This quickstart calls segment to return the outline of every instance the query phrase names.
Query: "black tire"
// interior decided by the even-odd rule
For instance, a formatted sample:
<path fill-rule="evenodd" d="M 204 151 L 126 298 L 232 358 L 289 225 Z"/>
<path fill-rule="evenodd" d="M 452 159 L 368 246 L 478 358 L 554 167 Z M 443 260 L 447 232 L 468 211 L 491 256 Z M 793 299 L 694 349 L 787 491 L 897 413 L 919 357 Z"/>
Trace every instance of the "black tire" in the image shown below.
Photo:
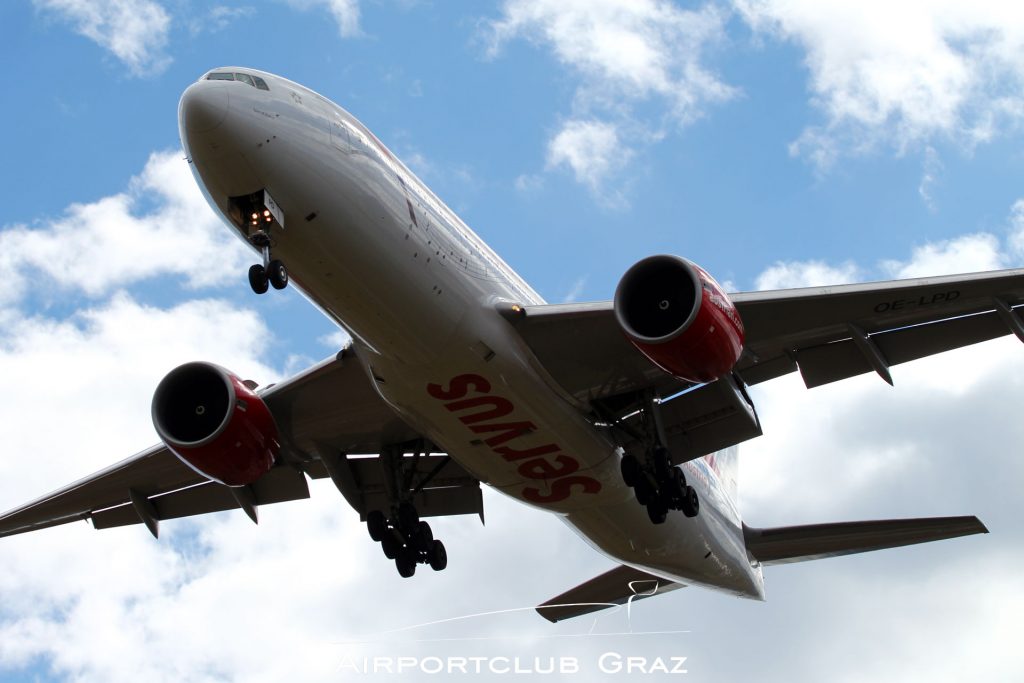
<path fill-rule="evenodd" d="M 398 525 L 401 531 L 407 538 L 411 538 L 416 531 L 420 520 L 415 506 L 411 502 L 405 501 L 399 504 L 397 512 L 397 517 Z"/>
<path fill-rule="evenodd" d="M 395 559 L 396 567 L 400 575 L 404 578 L 412 577 L 415 573 L 417 563 L 413 553 L 407 549 L 403 549 L 403 552 L 399 553 Z"/>
<path fill-rule="evenodd" d="M 670 476 L 671 462 L 669 451 L 665 447 L 658 446 L 653 449 L 651 459 L 655 473 L 658 478 L 665 478 Z"/>
<path fill-rule="evenodd" d="M 692 486 L 687 486 L 685 490 L 686 491 L 682 502 L 682 510 L 685 516 L 691 518 L 698 515 L 700 506 L 699 502 L 699 498 L 695 490 Z"/>
<path fill-rule="evenodd" d="M 381 538 L 381 545 L 385 556 L 389 559 L 395 559 L 400 556 L 403 547 L 394 534 L 389 531 Z"/>
<path fill-rule="evenodd" d="M 635 456 L 631 455 L 624 455 L 620 462 L 620 469 L 623 480 L 626 485 L 630 487 L 635 487 L 641 476 L 640 465 Z"/>
<path fill-rule="evenodd" d="M 432 569 L 436 571 L 443 571 L 447 566 L 447 557 L 446 550 L 443 544 L 440 540 L 433 540 L 427 554 L 429 563 Z"/>
<path fill-rule="evenodd" d="M 647 505 L 651 500 L 654 494 L 646 478 L 641 478 L 634 488 L 636 498 L 640 505 Z"/>
<path fill-rule="evenodd" d="M 387 520 L 382 512 L 378 510 L 373 510 L 368 513 L 366 522 L 370 537 L 376 542 L 380 542 L 384 537 L 388 530 Z"/>
<path fill-rule="evenodd" d="M 648 515 L 650 520 L 653 524 L 661 524 L 666 521 L 668 509 L 659 501 L 652 501 L 646 506 Z"/>
<path fill-rule="evenodd" d="M 428 552 L 430 549 L 434 540 L 431 528 L 428 523 L 424 521 L 420 521 L 417 528 L 414 539 L 417 550 L 421 552 Z"/>
<path fill-rule="evenodd" d="M 682 471 L 678 468 L 673 468 L 670 479 L 669 488 L 671 492 L 673 503 L 672 507 L 676 509 L 681 509 L 685 499 L 687 487 L 685 477 Z"/>
<path fill-rule="evenodd" d="M 255 264 L 250 267 L 248 274 L 249 283 L 255 294 L 262 294 L 267 292 L 269 284 L 267 272 L 261 264 Z"/>
<path fill-rule="evenodd" d="M 289 281 L 288 271 L 282 261 L 274 259 L 270 262 L 267 271 L 267 276 L 271 285 L 276 289 L 280 290 L 285 288 Z"/>

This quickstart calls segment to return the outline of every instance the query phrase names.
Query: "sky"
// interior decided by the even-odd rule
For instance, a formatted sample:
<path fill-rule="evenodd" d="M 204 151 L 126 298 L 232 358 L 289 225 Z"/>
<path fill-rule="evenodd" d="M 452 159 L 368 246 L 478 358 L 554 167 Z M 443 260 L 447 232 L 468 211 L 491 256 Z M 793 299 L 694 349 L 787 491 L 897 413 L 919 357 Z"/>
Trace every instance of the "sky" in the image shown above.
<path fill-rule="evenodd" d="M 210 360 L 263 383 L 278 380 L 338 351 L 339 331 L 292 288 L 257 298 L 244 276 L 252 258 L 207 207 L 184 161 L 177 130 L 176 103 L 185 87 L 216 65 L 245 65 L 279 74 L 313 88 L 355 114 L 550 302 L 609 299 L 622 272 L 645 255 L 671 252 L 695 260 L 734 291 L 958 273 L 1024 266 L 1024 8 L 998 1 L 568 0 L 433 3 L 426 0 L 297 0 L 242 4 L 176 0 L 37 0 L 0 4 L 6 162 L 0 174 L 0 324 L 0 415 L 0 509 L 12 508 L 157 442 L 148 414 L 152 391 L 164 373 L 187 360 Z M 1024 395 L 1024 348 L 1009 337 L 893 368 L 894 388 L 868 375 L 809 391 L 792 375 L 753 389 L 765 435 L 741 446 L 740 508 L 753 527 L 908 516 L 977 514 L 991 534 L 910 548 L 765 569 L 767 602 L 753 602 L 690 587 L 605 616 L 550 625 L 527 609 L 613 566 L 556 519 L 485 490 L 486 527 L 474 517 L 439 519 L 431 525 L 449 549 L 449 569 L 402 580 L 328 481 L 312 481 L 309 501 L 264 507 L 257 527 L 240 511 L 163 524 L 158 542 L 140 526 L 96 532 L 83 523 L 0 540 L 0 681 L 126 681 L 435 680 L 430 673 L 374 674 L 358 670 L 367 656 L 519 658 L 521 668 L 575 656 L 583 674 L 490 674 L 490 679 L 592 680 L 602 653 L 655 661 L 685 656 L 686 680 L 841 681 L 1004 681 L 1017 677 L 1024 663 L 1015 618 L 1024 608 L 1023 458 L 1024 424 L 1015 409 Z M 650 671 L 633 677 L 675 680 L 681 676 Z"/>

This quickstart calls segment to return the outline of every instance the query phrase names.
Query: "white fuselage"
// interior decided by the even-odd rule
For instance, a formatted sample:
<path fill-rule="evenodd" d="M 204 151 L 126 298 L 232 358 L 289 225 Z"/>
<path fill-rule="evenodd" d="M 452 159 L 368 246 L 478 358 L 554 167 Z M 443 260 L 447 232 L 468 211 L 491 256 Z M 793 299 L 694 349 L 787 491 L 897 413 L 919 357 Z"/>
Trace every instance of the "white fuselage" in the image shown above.
<path fill-rule="evenodd" d="M 495 306 L 504 303 L 535 305 L 544 301 L 348 112 L 306 88 L 276 76 L 248 69 L 223 69 L 260 75 L 269 85 L 268 92 L 237 81 L 198 81 L 184 93 L 180 110 L 182 139 L 203 191 L 237 234 L 243 233 L 229 218 L 229 198 L 267 189 L 285 213 L 284 228 L 272 231 L 274 257 L 286 263 L 293 284 L 354 338 L 357 355 L 382 397 L 413 427 L 485 483 L 521 501 L 558 514 L 596 548 L 616 561 L 683 583 L 698 584 L 752 597 L 763 597 L 761 570 L 748 560 L 738 510 L 705 460 L 685 463 L 685 474 L 700 496 L 701 512 L 695 519 L 671 512 L 665 524 L 653 525 L 619 474 L 620 451 L 575 401 L 554 382 Z"/>

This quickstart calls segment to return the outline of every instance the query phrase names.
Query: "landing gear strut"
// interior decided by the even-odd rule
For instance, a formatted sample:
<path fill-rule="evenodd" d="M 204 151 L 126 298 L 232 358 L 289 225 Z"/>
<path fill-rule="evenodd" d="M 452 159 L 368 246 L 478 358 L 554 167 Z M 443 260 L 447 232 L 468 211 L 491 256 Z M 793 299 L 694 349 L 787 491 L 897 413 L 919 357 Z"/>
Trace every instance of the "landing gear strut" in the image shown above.
<path fill-rule="evenodd" d="M 685 475 L 680 467 L 673 466 L 670 453 L 664 445 L 665 439 L 658 417 L 658 404 L 649 396 L 643 416 L 647 425 L 648 441 L 653 443 L 646 449 L 642 459 L 632 454 L 625 454 L 620 463 L 622 477 L 625 484 L 633 489 L 638 502 L 646 507 L 649 519 L 655 524 L 661 524 L 665 522 L 669 510 L 680 510 L 688 517 L 695 517 L 699 512 L 699 498 L 694 488 L 686 483 Z"/>

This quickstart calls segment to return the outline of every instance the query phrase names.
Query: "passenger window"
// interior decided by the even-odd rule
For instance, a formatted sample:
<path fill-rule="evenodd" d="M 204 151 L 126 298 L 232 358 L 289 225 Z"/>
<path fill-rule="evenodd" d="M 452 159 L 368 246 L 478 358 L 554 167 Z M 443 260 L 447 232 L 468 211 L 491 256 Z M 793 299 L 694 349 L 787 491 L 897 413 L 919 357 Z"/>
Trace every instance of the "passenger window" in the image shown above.
<path fill-rule="evenodd" d="M 253 80 L 249 75 L 242 73 L 234 73 L 235 80 L 243 82 L 248 84 L 251 86 L 255 87 Z"/>
<path fill-rule="evenodd" d="M 253 79 L 257 88 L 262 90 L 269 91 L 269 88 L 265 80 L 257 76 L 254 76 Z"/>
<path fill-rule="evenodd" d="M 235 80 L 234 74 L 230 73 L 218 72 L 212 72 L 207 76 L 207 80 L 225 80 L 230 81 Z"/>

